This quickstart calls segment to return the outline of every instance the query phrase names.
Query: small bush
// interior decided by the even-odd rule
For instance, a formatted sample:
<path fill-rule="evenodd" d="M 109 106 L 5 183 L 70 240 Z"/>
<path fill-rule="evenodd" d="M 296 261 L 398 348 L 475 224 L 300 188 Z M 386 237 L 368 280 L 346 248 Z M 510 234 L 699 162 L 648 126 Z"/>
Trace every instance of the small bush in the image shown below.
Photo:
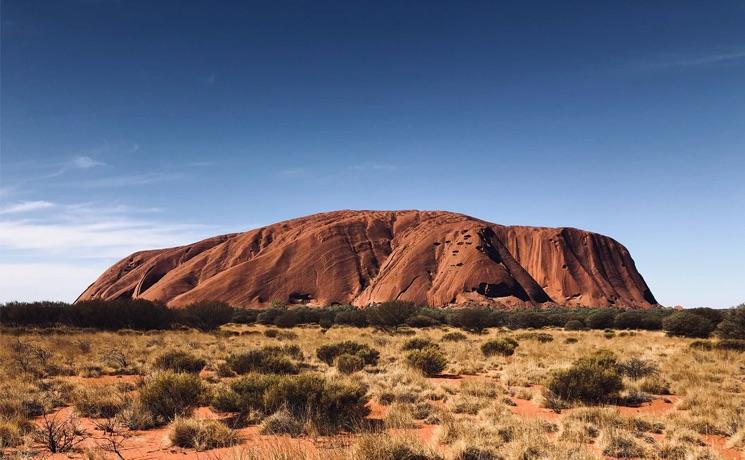
<path fill-rule="evenodd" d="M 659 371 L 655 363 L 634 357 L 619 364 L 619 369 L 622 374 L 634 380 L 637 380 L 644 377 L 656 374 Z"/>
<path fill-rule="evenodd" d="M 123 425 L 132 430 L 147 430 L 161 425 L 165 422 L 157 418 L 152 413 L 139 399 L 135 399 L 121 411 L 117 416 L 117 420 Z"/>
<path fill-rule="evenodd" d="M 419 314 L 411 317 L 406 320 L 405 324 L 410 327 L 419 328 L 432 327 L 438 325 L 439 323 L 437 320 L 429 316 Z"/>
<path fill-rule="evenodd" d="M 153 415 L 155 419 L 161 422 L 172 421 L 175 417 L 188 415 L 201 401 L 205 393 L 205 387 L 199 377 L 193 374 L 166 372 L 157 375 L 147 382 L 140 390 L 138 398 L 143 407 Z"/>
<path fill-rule="evenodd" d="M 86 434 L 74 417 L 62 418 L 58 413 L 52 416 L 43 415 L 43 419 L 32 434 L 32 437 L 34 441 L 43 445 L 51 454 L 69 452 L 73 450 L 86 439 Z"/>
<path fill-rule="evenodd" d="M 266 389 L 263 395 L 263 408 L 265 413 L 274 412 L 284 408 L 296 417 L 304 417 L 310 420 L 320 429 L 344 427 L 352 428 L 370 412 L 366 405 L 368 400 L 366 387 L 362 385 L 342 382 L 330 381 L 318 376 L 305 374 L 296 376 L 284 376 Z"/>
<path fill-rule="evenodd" d="M 168 370 L 176 372 L 199 373 L 206 365 L 206 361 L 187 352 L 174 350 L 175 351 L 168 351 L 160 355 L 155 359 L 154 366 L 159 369 L 164 370 Z"/>
<path fill-rule="evenodd" d="M 370 325 L 382 328 L 389 328 L 401 326 L 412 316 L 417 312 L 418 307 L 411 302 L 401 301 L 390 301 L 366 308 L 365 310 L 367 321 Z"/>
<path fill-rule="evenodd" d="M 253 373 L 294 374 L 298 374 L 298 368 L 287 356 L 285 351 L 277 347 L 266 347 L 262 349 L 249 351 L 244 353 L 229 356 L 226 361 L 228 367 L 238 374 Z"/>
<path fill-rule="evenodd" d="M 574 344 L 579 342 L 578 338 L 574 337 L 567 337 L 564 341 L 564 343 L 569 344 Z"/>
<path fill-rule="evenodd" d="M 23 443 L 24 430 L 15 421 L 11 420 L 0 419 L 0 449 L 12 448 L 18 446 Z"/>
<path fill-rule="evenodd" d="M 247 414 L 251 412 L 264 412 L 264 393 L 271 387 L 278 384 L 282 377 L 278 375 L 270 374 L 250 374 L 231 382 L 229 390 L 223 390 L 215 393 L 213 397 L 212 405 L 219 410 L 231 412 L 239 412 L 243 414 Z"/>
<path fill-rule="evenodd" d="M 377 364 L 379 357 L 379 352 L 366 345 L 351 341 L 338 342 L 340 343 L 324 345 L 318 348 L 316 352 L 317 357 L 328 365 L 331 365 L 337 357 L 343 354 L 355 355 L 362 359 L 368 365 L 373 365 Z"/>
<path fill-rule="evenodd" d="M 123 394 L 112 386 L 95 386 L 97 387 L 81 388 L 76 390 L 73 395 L 73 404 L 77 413 L 83 417 L 98 418 L 111 418 L 115 416 L 125 408 L 126 402 Z"/>
<path fill-rule="evenodd" d="M 586 403 L 596 403 L 606 401 L 617 397 L 618 393 L 623 387 L 621 375 L 616 357 L 611 351 L 602 350 L 589 356 L 578 359 L 571 368 L 554 372 L 547 387 L 551 393 L 566 401 L 580 401 Z"/>
<path fill-rule="evenodd" d="M 341 372 L 345 374 L 351 374 L 359 371 L 363 369 L 365 365 L 365 361 L 357 355 L 343 354 L 336 358 L 335 365 L 337 369 Z"/>
<path fill-rule="evenodd" d="M 468 338 L 467 337 L 466 335 L 460 332 L 450 332 L 443 335 L 442 338 L 443 341 L 455 342 L 464 341 Z"/>
<path fill-rule="evenodd" d="M 481 346 L 481 351 L 486 357 L 498 355 L 505 356 L 510 356 L 514 354 L 515 350 L 519 345 L 517 341 L 509 337 L 494 339 L 483 343 Z"/>
<path fill-rule="evenodd" d="M 441 373 L 447 365 L 447 360 L 443 353 L 439 349 L 432 347 L 428 347 L 423 349 L 411 351 L 406 357 L 407 362 L 410 366 L 423 372 L 427 376 L 433 376 Z"/>
<path fill-rule="evenodd" d="M 405 438 L 393 437 L 386 435 L 368 435 L 361 438 L 353 447 L 352 457 L 358 460 L 441 460 L 442 457 L 416 440 Z"/>
<path fill-rule="evenodd" d="M 194 448 L 198 451 L 231 446 L 236 444 L 241 440 L 236 432 L 217 420 L 206 420 L 178 417 L 171 423 L 168 435 L 170 440 L 173 445 L 186 448 Z"/>
<path fill-rule="evenodd" d="M 283 409 L 282 409 L 263 420 L 259 428 L 259 433 L 266 435 L 286 434 L 295 437 L 301 435 L 304 431 L 304 424 L 295 417 L 288 411 Z"/>
<path fill-rule="evenodd" d="M 585 329 L 585 324 L 580 320 L 575 320 L 577 319 L 573 320 L 570 320 L 565 323 L 564 328 L 566 330 L 572 331 L 581 330 Z"/>
<path fill-rule="evenodd" d="M 714 329 L 714 326 L 711 321 L 702 316 L 686 312 L 677 312 L 667 317 L 663 321 L 663 329 L 668 335 L 675 336 L 679 336 L 697 338 L 707 338 Z"/>
<path fill-rule="evenodd" d="M 402 350 L 406 351 L 413 350 L 420 350 L 429 347 L 437 347 L 437 345 L 428 338 L 420 338 L 416 337 L 418 338 L 413 338 L 406 341 L 402 347 Z"/>

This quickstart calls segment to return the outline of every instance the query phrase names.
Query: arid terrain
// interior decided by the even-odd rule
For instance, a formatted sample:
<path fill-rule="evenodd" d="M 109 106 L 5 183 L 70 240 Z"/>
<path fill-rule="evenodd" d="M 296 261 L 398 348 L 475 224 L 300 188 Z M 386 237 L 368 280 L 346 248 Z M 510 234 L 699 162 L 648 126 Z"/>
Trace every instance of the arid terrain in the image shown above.
<path fill-rule="evenodd" d="M 4 330 L 0 342 L 0 429 L 4 457 L 98 458 L 359 459 L 443 459 L 644 458 L 678 459 L 743 458 L 745 451 L 745 353 L 691 344 L 693 339 L 666 336 L 662 331 L 567 330 L 563 328 L 523 329 L 490 328 L 478 334 L 444 325 L 421 328 L 356 328 L 337 324 L 325 330 L 314 324 L 283 329 L 265 325 L 228 323 L 208 333 L 191 329 L 143 332 L 131 330 L 109 332 L 62 328 Z M 571 369 L 584 371 L 568 376 Z"/>

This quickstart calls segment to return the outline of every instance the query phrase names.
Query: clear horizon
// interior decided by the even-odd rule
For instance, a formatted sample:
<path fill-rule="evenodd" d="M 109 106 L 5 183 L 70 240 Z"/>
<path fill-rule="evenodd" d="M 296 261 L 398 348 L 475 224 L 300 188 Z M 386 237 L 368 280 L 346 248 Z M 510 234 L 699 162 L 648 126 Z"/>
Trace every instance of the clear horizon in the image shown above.
<path fill-rule="evenodd" d="M 745 4 L 734 0 L 713 3 L 656 1 L 620 4 L 535 2 L 278 2 L 75 0 L 69 2 L 1 0 L 0 9 L 0 300 L 73 300 L 111 264 L 137 250 L 180 245 L 218 234 L 237 232 L 304 215 L 340 209 L 413 209 L 457 211 L 498 224 L 580 228 L 613 237 L 627 248 L 658 301 L 664 305 L 728 307 L 745 302 L 745 187 Z"/>

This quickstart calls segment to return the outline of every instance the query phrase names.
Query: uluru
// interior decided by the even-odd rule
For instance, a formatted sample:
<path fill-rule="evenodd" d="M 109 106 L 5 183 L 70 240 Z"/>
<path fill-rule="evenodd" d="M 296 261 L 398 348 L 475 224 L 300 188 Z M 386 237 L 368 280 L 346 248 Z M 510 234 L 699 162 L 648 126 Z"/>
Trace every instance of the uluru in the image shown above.
<path fill-rule="evenodd" d="M 647 308 L 657 303 L 626 248 L 610 237 L 573 228 L 553 228 L 499 225 L 458 213 L 438 211 L 358 211 L 347 210 L 311 215 L 281 222 L 245 232 L 218 236 L 180 247 L 137 252 L 123 259 L 108 269 L 79 296 L 78 300 L 136 298 L 160 301 L 176 308 L 199 300 L 215 300 L 242 307 L 266 307 L 274 300 L 290 304 L 319 305 L 348 304 L 363 306 L 390 300 L 403 300 L 434 307 L 476 304 L 507 307 L 556 305 L 590 307 L 609 306 Z"/>

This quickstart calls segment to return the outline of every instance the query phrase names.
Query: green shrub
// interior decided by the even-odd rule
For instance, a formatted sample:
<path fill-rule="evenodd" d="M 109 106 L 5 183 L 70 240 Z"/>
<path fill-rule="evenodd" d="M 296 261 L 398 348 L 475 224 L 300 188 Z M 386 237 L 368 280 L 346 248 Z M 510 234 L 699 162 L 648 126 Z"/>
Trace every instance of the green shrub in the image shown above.
<path fill-rule="evenodd" d="M 351 374 L 355 372 L 359 371 L 363 369 L 365 365 L 365 361 L 357 355 L 343 354 L 336 358 L 335 367 L 341 372 L 345 374 Z"/>
<path fill-rule="evenodd" d="M 227 358 L 226 362 L 230 369 L 239 374 L 253 373 L 298 374 L 298 368 L 288 357 L 285 351 L 278 347 L 267 347 L 257 350 L 253 350 L 239 354 L 232 355 Z"/>
<path fill-rule="evenodd" d="M 72 398 L 75 409 L 78 414 L 84 417 L 97 418 L 110 418 L 115 416 L 125 408 L 126 402 L 123 394 L 112 386 L 104 386 L 100 385 L 95 387 L 81 388 L 77 389 L 73 394 Z"/>
<path fill-rule="evenodd" d="M 717 335 L 724 339 L 745 340 L 745 304 L 742 304 L 730 310 L 726 313 L 717 328 Z"/>
<path fill-rule="evenodd" d="M 419 328 L 432 327 L 438 325 L 439 323 L 438 321 L 430 316 L 418 314 L 410 317 L 405 321 L 405 324 L 410 327 Z"/>
<path fill-rule="evenodd" d="M 401 301 L 389 301 L 365 309 L 367 321 L 370 325 L 382 328 L 388 328 L 397 327 L 405 324 L 406 320 L 415 314 L 419 308 L 411 302 Z"/>
<path fill-rule="evenodd" d="M 249 374 L 231 382 L 229 390 L 223 389 L 217 391 L 213 397 L 212 406 L 219 410 L 230 412 L 239 412 L 245 414 L 252 412 L 262 412 L 264 409 L 264 404 L 263 395 L 268 389 L 279 382 L 283 377 L 273 374 Z"/>
<path fill-rule="evenodd" d="M 510 356 L 514 354 L 515 350 L 519 345 L 517 341 L 509 337 L 490 340 L 481 344 L 481 351 L 486 357 L 498 355 L 505 356 Z"/>
<path fill-rule="evenodd" d="M 456 310 L 450 315 L 449 322 L 452 326 L 459 327 L 465 330 L 476 333 L 481 333 L 485 328 L 504 324 L 505 320 L 503 316 L 498 314 L 492 309 L 484 307 L 465 307 Z"/>
<path fill-rule="evenodd" d="M 284 408 L 296 417 L 304 417 L 311 421 L 319 428 L 336 428 L 341 427 L 352 428 L 363 418 L 370 413 L 366 405 L 368 401 L 367 388 L 360 384 L 326 380 L 320 376 L 306 374 L 296 376 L 284 376 L 266 389 L 263 395 L 263 408 L 265 413 L 275 412 Z"/>
<path fill-rule="evenodd" d="M 140 390 L 138 398 L 143 407 L 153 415 L 155 419 L 161 422 L 166 422 L 172 420 L 177 416 L 188 415 L 202 400 L 205 394 L 205 387 L 198 375 L 183 373 L 175 373 L 167 371 L 157 375 L 145 383 Z"/>
<path fill-rule="evenodd" d="M 427 347 L 420 350 L 414 350 L 407 354 L 406 359 L 409 365 L 421 371 L 427 376 L 433 376 L 441 373 L 447 365 L 447 360 L 444 354 L 438 349 L 434 347 Z"/>
<path fill-rule="evenodd" d="M 176 372 L 199 373 L 206 365 L 206 361 L 187 352 L 175 350 L 171 351 L 168 351 L 160 355 L 155 359 L 154 366 L 159 369 Z"/>
<path fill-rule="evenodd" d="M 206 420 L 191 418 L 178 417 L 171 423 L 168 435 L 170 440 L 173 445 L 186 448 L 194 448 L 198 451 L 231 446 L 239 443 L 240 439 L 236 432 L 217 420 Z"/>
<path fill-rule="evenodd" d="M 668 335 L 675 336 L 679 336 L 697 338 L 704 338 L 708 337 L 715 327 L 711 321 L 702 316 L 686 312 L 677 312 L 667 317 L 663 321 L 663 329 Z"/>
<path fill-rule="evenodd" d="M 586 403 L 596 403 L 610 400 L 617 397 L 619 392 L 623 387 L 622 379 L 617 359 L 613 353 L 607 350 L 601 350 L 589 356 L 578 359 L 571 368 L 555 371 L 550 379 L 547 387 L 550 393 L 566 401 L 580 401 Z"/>
<path fill-rule="evenodd" d="M 585 323 L 589 328 L 594 329 L 605 329 L 610 328 L 614 326 L 615 314 L 613 311 L 607 310 L 602 310 L 589 315 L 586 319 Z"/>
<path fill-rule="evenodd" d="M 224 303 L 215 301 L 199 301 L 188 305 L 182 309 L 176 311 L 178 321 L 183 324 L 192 327 L 205 331 L 213 330 L 224 324 L 230 322 L 233 316 L 234 312 L 233 308 Z"/>
<path fill-rule="evenodd" d="M 565 323 L 564 328 L 565 330 L 569 330 L 572 331 L 585 329 L 585 325 L 581 320 L 573 319 L 575 320 L 570 320 Z"/>
<path fill-rule="evenodd" d="M 329 365 L 331 365 L 337 357 L 343 354 L 355 355 L 362 359 L 368 365 L 373 365 L 377 364 L 379 357 L 379 352 L 365 344 L 361 344 L 353 341 L 345 341 L 337 343 L 324 345 L 317 349 L 316 354 L 319 359 Z"/>
<path fill-rule="evenodd" d="M 442 338 L 443 341 L 449 341 L 454 342 L 463 341 L 467 339 L 466 335 L 460 332 L 450 332 L 443 335 Z"/>
<path fill-rule="evenodd" d="M 406 341 L 402 347 L 402 350 L 406 351 L 413 350 L 420 350 L 429 347 L 439 347 L 433 342 L 428 338 L 422 338 L 416 337 L 418 338 L 413 338 Z"/>

